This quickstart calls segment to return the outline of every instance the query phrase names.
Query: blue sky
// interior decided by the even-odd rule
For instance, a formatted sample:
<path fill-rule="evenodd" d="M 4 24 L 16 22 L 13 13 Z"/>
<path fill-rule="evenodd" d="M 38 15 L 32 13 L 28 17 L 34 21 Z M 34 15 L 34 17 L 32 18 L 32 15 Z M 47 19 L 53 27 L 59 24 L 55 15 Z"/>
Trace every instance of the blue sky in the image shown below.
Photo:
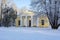
<path fill-rule="evenodd" d="M 24 7 L 31 8 L 29 6 L 31 1 L 32 0 L 14 0 L 14 2 L 18 8 L 20 8 Z"/>

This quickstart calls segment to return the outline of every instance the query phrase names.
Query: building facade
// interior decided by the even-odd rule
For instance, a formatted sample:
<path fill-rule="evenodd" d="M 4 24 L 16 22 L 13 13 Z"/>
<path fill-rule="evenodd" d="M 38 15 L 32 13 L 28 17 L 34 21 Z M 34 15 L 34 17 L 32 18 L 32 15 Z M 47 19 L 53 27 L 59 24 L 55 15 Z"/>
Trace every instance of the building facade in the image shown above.
<path fill-rule="evenodd" d="M 45 27 L 49 27 L 50 24 L 49 23 L 48 17 L 44 14 L 38 15 L 40 16 L 35 15 L 35 13 L 27 10 L 24 10 L 24 12 L 20 13 L 17 17 L 15 21 L 17 27 L 40 27 L 44 28 Z"/>

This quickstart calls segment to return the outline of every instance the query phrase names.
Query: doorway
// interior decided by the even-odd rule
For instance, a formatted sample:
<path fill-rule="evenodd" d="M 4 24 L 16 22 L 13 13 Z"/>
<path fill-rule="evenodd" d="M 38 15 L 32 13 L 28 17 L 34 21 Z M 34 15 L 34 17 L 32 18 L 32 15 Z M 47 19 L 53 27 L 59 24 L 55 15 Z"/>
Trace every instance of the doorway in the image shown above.
<path fill-rule="evenodd" d="M 20 27 L 20 21 L 19 19 L 18 24 Z"/>
<path fill-rule="evenodd" d="M 29 20 L 29 27 L 31 27 L 31 20 Z"/>

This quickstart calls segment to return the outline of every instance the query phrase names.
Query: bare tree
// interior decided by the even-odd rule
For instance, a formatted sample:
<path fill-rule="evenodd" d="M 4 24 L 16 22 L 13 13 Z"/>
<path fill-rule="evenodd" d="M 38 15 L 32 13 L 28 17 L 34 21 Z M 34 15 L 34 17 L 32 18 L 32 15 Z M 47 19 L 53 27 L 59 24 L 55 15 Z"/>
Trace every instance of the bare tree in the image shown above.
<path fill-rule="evenodd" d="M 59 0 L 35 0 L 37 1 L 33 1 L 32 0 L 31 5 L 33 9 L 34 10 L 38 12 L 42 12 L 40 11 L 45 12 L 45 15 L 46 13 L 49 19 L 49 21 L 51 25 L 52 29 L 58 29 L 58 28 L 60 24 L 58 24 L 58 22 L 59 16 L 58 18 L 59 10 Z"/>

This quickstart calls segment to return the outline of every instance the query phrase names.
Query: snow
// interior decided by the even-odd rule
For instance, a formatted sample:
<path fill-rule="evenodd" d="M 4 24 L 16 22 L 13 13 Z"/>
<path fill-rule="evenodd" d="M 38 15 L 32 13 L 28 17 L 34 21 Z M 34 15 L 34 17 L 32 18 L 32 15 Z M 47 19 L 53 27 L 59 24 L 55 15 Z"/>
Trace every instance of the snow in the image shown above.
<path fill-rule="evenodd" d="M 60 27 L 58 30 L 54 30 L 50 28 L 38 28 L 30 27 L 32 28 L 28 27 L 7 27 L 9 28 L 5 27 L 0 27 L 0 40 L 60 40 Z"/>

